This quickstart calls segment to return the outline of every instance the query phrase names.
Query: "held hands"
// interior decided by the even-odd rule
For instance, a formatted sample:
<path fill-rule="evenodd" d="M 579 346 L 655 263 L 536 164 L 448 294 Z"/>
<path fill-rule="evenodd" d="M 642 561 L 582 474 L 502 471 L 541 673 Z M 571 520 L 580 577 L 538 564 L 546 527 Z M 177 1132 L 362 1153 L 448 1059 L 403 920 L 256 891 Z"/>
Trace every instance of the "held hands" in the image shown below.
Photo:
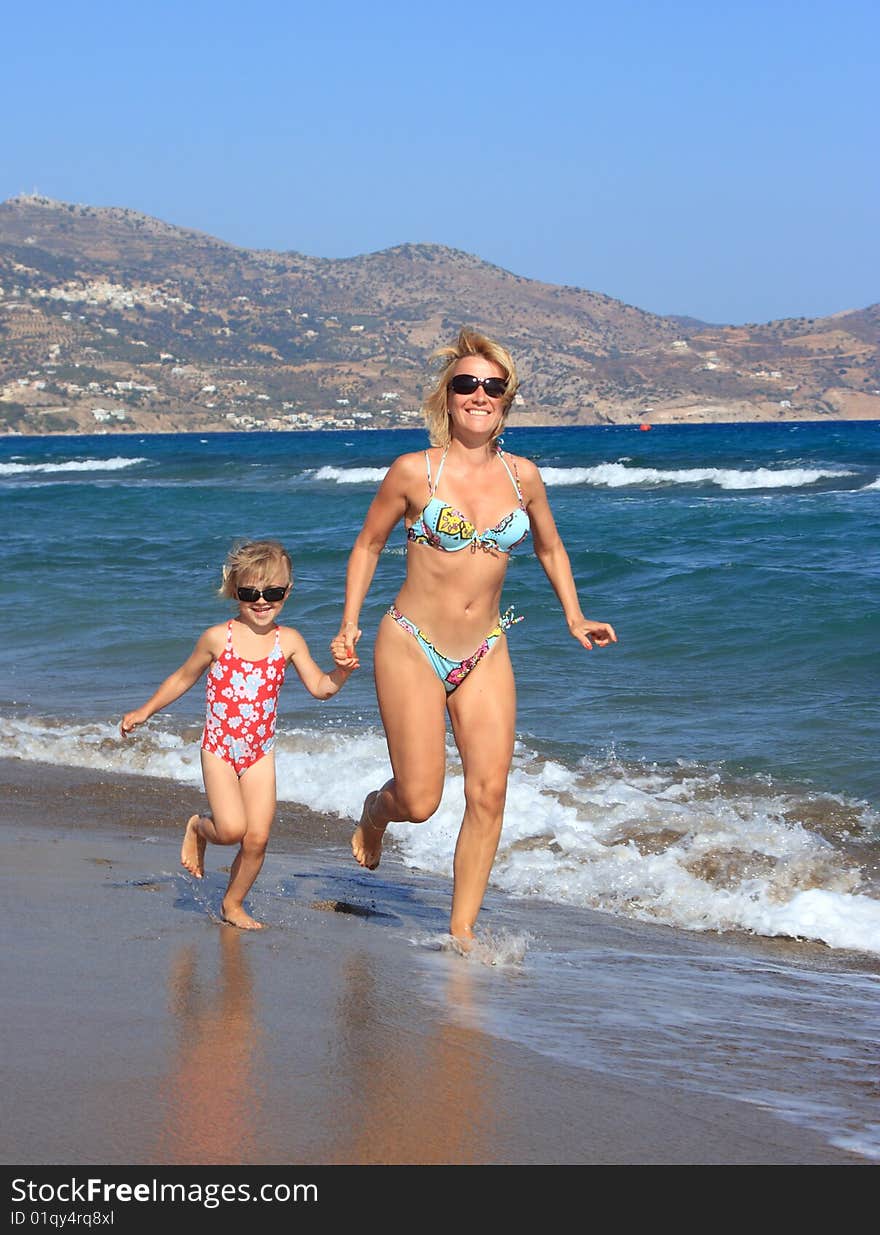
<path fill-rule="evenodd" d="M 594 643 L 601 648 L 617 642 L 617 636 L 612 626 L 607 623 L 595 621 L 581 617 L 571 620 L 568 624 L 571 635 L 586 649 L 590 650 Z"/>
<path fill-rule="evenodd" d="M 330 642 L 331 653 L 337 666 L 350 670 L 360 668 L 360 663 L 356 651 L 356 645 L 361 636 L 362 632 L 353 622 L 343 622 L 338 633 Z"/>
<path fill-rule="evenodd" d="M 349 655 L 347 650 L 343 641 L 336 637 L 330 642 L 330 648 L 336 667 L 350 672 L 360 667 L 360 663 L 355 654 Z"/>
<path fill-rule="evenodd" d="M 120 732 L 123 737 L 127 737 L 135 729 L 144 723 L 149 719 L 149 714 L 145 713 L 144 709 L 140 708 L 125 714 L 120 723 Z"/>

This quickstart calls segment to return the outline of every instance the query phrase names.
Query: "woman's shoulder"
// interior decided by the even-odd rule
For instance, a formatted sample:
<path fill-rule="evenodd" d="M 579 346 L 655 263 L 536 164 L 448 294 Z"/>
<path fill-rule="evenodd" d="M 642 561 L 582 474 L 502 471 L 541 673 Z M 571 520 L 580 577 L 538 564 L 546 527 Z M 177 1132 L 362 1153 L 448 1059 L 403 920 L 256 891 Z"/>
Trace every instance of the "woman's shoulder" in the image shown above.
<path fill-rule="evenodd" d="M 407 452 L 396 457 L 389 467 L 387 475 L 394 481 L 406 483 L 417 477 L 425 477 L 427 470 L 425 449 L 413 452 Z"/>
<path fill-rule="evenodd" d="M 391 465 L 395 467 L 412 468 L 417 467 L 424 470 L 426 462 L 426 455 L 431 455 L 439 452 L 437 448 L 430 447 L 423 449 L 404 453 L 396 457 Z"/>
<path fill-rule="evenodd" d="M 502 457 L 510 468 L 515 470 L 521 482 L 528 483 L 540 477 L 540 472 L 536 464 L 530 458 L 505 450 L 501 450 Z"/>

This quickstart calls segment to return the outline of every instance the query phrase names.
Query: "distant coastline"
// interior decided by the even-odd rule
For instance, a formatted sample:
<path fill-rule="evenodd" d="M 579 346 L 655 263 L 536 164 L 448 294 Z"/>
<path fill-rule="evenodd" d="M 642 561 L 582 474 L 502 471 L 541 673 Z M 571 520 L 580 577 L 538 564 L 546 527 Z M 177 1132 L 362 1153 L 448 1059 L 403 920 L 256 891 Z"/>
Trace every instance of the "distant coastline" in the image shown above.
<path fill-rule="evenodd" d="M 55 431 L 40 433 L 27 433 L 0 429 L 0 442 L 102 438 L 127 440 L 137 438 L 233 436 L 246 437 L 261 434 L 291 435 L 310 433 L 349 435 L 353 432 L 418 432 L 425 427 L 419 424 L 410 424 L 368 429 L 327 426 L 317 429 L 231 429 L 226 427 L 201 429 L 130 429 L 67 431 Z M 724 421 L 669 420 L 652 422 L 650 428 L 676 428 L 689 427 L 710 428 L 727 424 L 745 427 L 752 425 L 817 425 L 835 423 L 839 425 L 880 423 L 879 415 L 875 417 L 856 417 L 842 418 L 832 421 L 828 418 L 764 419 L 731 419 Z M 624 422 L 617 424 L 595 424 L 559 423 L 518 425 L 514 422 L 509 425 L 508 432 L 514 432 L 519 428 L 537 429 L 544 428 L 561 429 L 608 428 L 640 430 L 641 425 L 634 422 Z"/>
<path fill-rule="evenodd" d="M 0 434 L 181 433 L 416 427 L 432 351 L 465 323 L 477 325 L 511 346 L 523 380 L 513 418 L 520 425 L 696 424 L 880 420 L 880 304 L 816 319 L 799 318 L 738 326 L 711 325 L 689 317 L 653 315 L 594 291 L 529 280 L 459 250 L 431 244 L 408 244 L 342 261 L 247 249 L 125 209 L 90 207 L 24 195 L 0 204 Z"/>

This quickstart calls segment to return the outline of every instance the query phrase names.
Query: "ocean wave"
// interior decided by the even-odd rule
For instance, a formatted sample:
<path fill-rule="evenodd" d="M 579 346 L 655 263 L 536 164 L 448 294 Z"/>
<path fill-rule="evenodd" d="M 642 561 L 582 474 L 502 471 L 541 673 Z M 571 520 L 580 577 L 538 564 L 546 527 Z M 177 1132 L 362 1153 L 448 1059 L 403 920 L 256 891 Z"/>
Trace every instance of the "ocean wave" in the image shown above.
<path fill-rule="evenodd" d="M 569 468 L 547 467 L 541 469 L 542 478 L 547 486 L 566 486 L 587 485 L 613 488 L 670 484 L 684 485 L 711 484 L 726 490 L 741 490 L 803 487 L 824 479 L 836 479 L 855 475 L 852 471 L 841 469 L 822 469 L 795 467 L 774 469 L 766 468 L 751 469 L 693 468 L 663 470 L 653 468 L 629 467 L 620 462 L 600 464 L 592 467 Z"/>
<path fill-rule="evenodd" d="M 0 476 L 7 475 L 83 472 L 106 471 L 114 471 L 130 467 L 148 461 L 143 457 L 115 457 L 107 459 L 96 459 L 74 460 L 57 463 L 38 463 L 34 464 L 8 463 L 0 463 Z"/>
<path fill-rule="evenodd" d="M 569 766 L 518 745 L 510 778 L 504 830 L 492 874 L 493 885 L 516 897 L 535 897 L 698 931 L 740 931 L 818 941 L 830 946 L 880 954 L 880 901 L 863 871 L 876 859 L 879 818 L 868 804 L 799 789 L 779 790 L 766 781 L 730 782 L 708 767 L 689 766 L 661 769 L 608 761 Z M 197 727 L 179 731 L 162 715 L 124 744 L 111 722 L 78 724 L 45 718 L 6 718 L 6 756 L 118 772 L 132 772 L 201 785 Z M 359 817 L 365 793 L 388 777 L 387 749 L 381 732 L 328 730 L 279 729 L 276 756 L 279 797 L 344 819 L 346 830 Z M 406 864 L 448 876 L 464 805 L 463 782 L 457 758 L 451 748 L 446 790 L 435 816 L 417 827 L 392 823 L 391 832 Z"/>
<path fill-rule="evenodd" d="M 551 760 L 518 756 L 511 774 L 504 831 L 492 875 L 493 883 L 513 895 L 544 898 L 700 931 L 746 930 L 757 934 L 819 940 L 831 946 L 880 953 L 880 901 L 866 892 L 863 871 L 848 851 L 800 821 L 817 817 L 817 794 L 780 794 L 763 785 L 731 786 L 706 769 L 646 773 L 635 766 L 597 764 L 573 770 Z M 442 806 L 429 825 L 406 832 L 400 841 L 411 863 L 435 870 L 449 868 L 463 803 L 461 775 L 452 775 Z M 877 821 L 867 805 L 827 798 L 826 815 L 850 811 L 855 829 L 876 827 Z"/>
<path fill-rule="evenodd" d="M 860 491 L 876 490 L 880 489 L 880 477 L 874 480 L 874 481 L 862 486 Z"/>
<path fill-rule="evenodd" d="M 329 466 L 324 466 L 313 472 L 312 479 L 323 481 L 334 481 L 338 484 L 356 484 L 377 483 L 383 480 L 387 472 L 387 468 L 368 467 L 340 468 Z"/>

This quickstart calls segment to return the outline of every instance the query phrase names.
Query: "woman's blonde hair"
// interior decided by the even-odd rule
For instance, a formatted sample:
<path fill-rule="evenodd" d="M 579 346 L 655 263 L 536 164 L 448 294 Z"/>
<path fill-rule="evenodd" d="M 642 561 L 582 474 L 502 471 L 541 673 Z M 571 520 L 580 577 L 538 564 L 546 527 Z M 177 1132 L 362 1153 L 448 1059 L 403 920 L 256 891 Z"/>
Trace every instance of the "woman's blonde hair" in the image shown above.
<path fill-rule="evenodd" d="M 431 356 L 446 361 L 435 387 L 425 400 L 422 409 L 432 446 L 447 447 L 450 441 L 450 425 L 448 409 L 448 385 L 457 362 L 467 356 L 480 356 L 495 364 L 503 371 L 506 383 L 501 419 L 493 435 L 493 442 L 500 436 L 505 426 L 519 384 L 514 361 L 507 349 L 493 340 L 471 329 L 462 328 L 455 344 L 438 349 Z"/>
<path fill-rule="evenodd" d="M 219 596 L 236 600 L 236 589 L 241 579 L 250 578 L 256 582 L 266 583 L 280 566 L 285 570 L 291 583 L 293 577 L 292 560 L 289 554 L 279 542 L 270 540 L 240 542 L 232 546 L 222 569 L 222 583 L 218 591 Z"/>

